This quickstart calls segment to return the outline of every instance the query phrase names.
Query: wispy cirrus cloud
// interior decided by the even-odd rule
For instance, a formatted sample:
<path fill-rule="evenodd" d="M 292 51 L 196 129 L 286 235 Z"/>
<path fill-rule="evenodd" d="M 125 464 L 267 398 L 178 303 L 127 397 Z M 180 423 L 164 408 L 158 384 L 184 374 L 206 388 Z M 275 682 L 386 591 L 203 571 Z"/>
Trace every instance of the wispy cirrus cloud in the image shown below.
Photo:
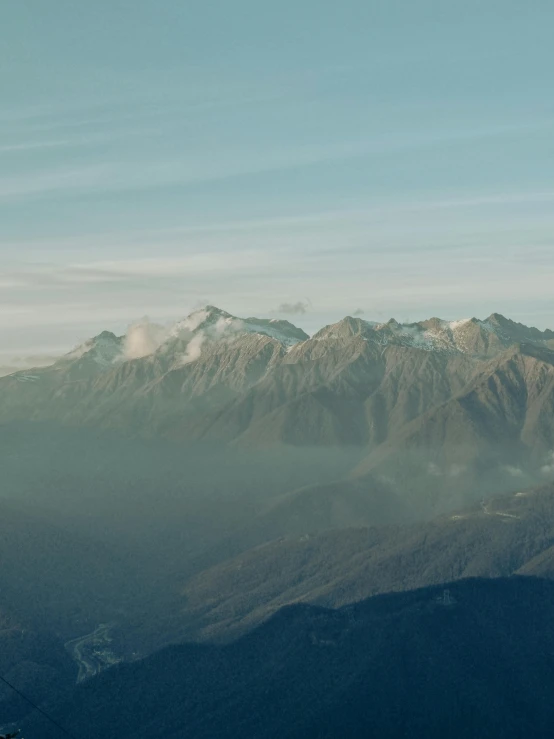
<path fill-rule="evenodd" d="M 96 158 L 96 162 L 64 170 L 60 167 L 32 172 L 24 176 L 5 177 L 0 192 L 0 198 L 17 198 L 48 196 L 55 190 L 68 198 L 87 192 L 131 192 L 175 186 L 184 186 L 276 174 L 341 162 L 360 162 L 376 157 L 381 160 L 384 155 L 429 149 L 443 143 L 501 136 L 517 131 L 547 128 L 554 125 L 552 121 L 490 126 L 444 131 L 406 131 L 331 142 L 325 141 L 305 142 L 301 145 L 275 144 L 270 146 L 245 142 L 221 149 L 189 148 L 172 152 L 170 157 L 152 157 L 140 143 L 141 137 L 161 137 L 169 124 L 164 118 L 162 125 L 145 129 L 124 122 L 123 118 L 119 119 L 120 127 L 115 127 L 109 117 L 102 121 L 88 120 L 95 129 L 86 135 L 47 140 L 14 141 L 0 146 L 0 153 L 94 144 L 118 138 L 126 141 L 136 137 L 138 146 L 117 161 L 108 155 Z M 554 193 L 548 191 L 522 194 L 445 199 L 441 202 L 413 205 L 412 208 L 451 208 L 509 204 L 511 196 L 517 202 L 545 202 L 553 199 Z M 89 175 L 92 167 L 98 168 L 92 180 Z M 107 130 L 98 130 L 98 126 L 104 124 Z"/>
<path fill-rule="evenodd" d="M 4 153 L 21 152 L 70 146 L 76 143 L 69 139 L 59 139 L 57 140 L 31 141 L 0 145 L 0 154 Z"/>
<path fill-rule="evenodd" d="M 24 136 L 24 140 L 0 145 L 0 154 L 12 154 L 54 149 L 73 149 L 90 147 L 105 143 L 111 142 L 123 137 L 127 139 L 133 135 L 139 135 L 145 131 L 134 130 L 122 132 L 100 132 L 69 136 L 63 138 L 53 139 L 34 140 Z"/>
<path fill-rule="evenodd" d="M 106 165 L 98 164 L 93 164 L 82 167 L 62 169 L 24 175 L 5 177 L 0 180 L 0 200 L 8 201 L 14 199 L 49 195 L 53 193 L 66 193 L 93 189 L 101 186 L 110 170 Z"/>

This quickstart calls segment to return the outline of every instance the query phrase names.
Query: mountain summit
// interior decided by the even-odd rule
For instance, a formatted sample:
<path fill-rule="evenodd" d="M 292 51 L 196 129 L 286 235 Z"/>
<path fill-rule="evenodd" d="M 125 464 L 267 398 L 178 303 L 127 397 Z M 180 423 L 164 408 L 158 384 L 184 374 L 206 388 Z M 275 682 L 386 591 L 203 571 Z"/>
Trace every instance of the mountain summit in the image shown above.
<path fill-rule="evenodd" d="M 542 332 L 535 328 L 530 328 L 505 318 L 499 314 L 495 313 L 485 320 L 473 318 L 451 321 L 446 321 L 436 317 L 416 323 L 399 323 L 393 318 L 383 323 L 372 322 L 348 316 L 337 323 L 325 327 L 314 335 L 314 339 L 344 338 L 359 335 L 382 346 L 393 344 L 402 345 L 428 351 L 457 353 L 458 352 L 484 358 L 493 355 L 515 343 L 528 343 L 554 347 L 554 332 L 549 330 Z"/>
<path fill-rule="evenodd" d="M 305 332 L 286 320 L 270 319 L 263 319 L 252 317 L 242 319 L 212 305 L 208 305 L 195 311 L 182 321 L 178 322 L 170 331 L 174 335 L 183 330 L 189 330 L 193 332 L 206 331 L 211 332 L 212 337 L 232 334 L 260 334 L 268 336 L 289 346 L 309 338 Z"/>
<path fill-rule="evenodd" d="M 544 482 L 554 471 L 554 332 L 530 328 L 495 313 L 483 320 L 472 318 L 450 322 L 436 317 L 417 323 L 371 322 L 350 315 L 311 336 L 287 321 L 274 318 L 240 318 L 209 304 L 169 327 L 137 324 L 142 351 L 129 353 L 129 337 L 104 332 L 74 350 L 53 365 L 0 378 L 0 423 L 15 420 L 51 420 L 65 424 L 115 429 L 138 435 L 159 435 L 178 440 L 254 447 L 282 444 L 303 447 L 346 447 L 358 450 L 359 462 L 352 472 L 354 480 L 371 479 L 375 491 L 384 482 L 394 493 L 426 490 L 426 506 L 432 511 L 464 504 L 469 490 L 473 499 L 485 491 L 501 492 L 517 483 Z"/>

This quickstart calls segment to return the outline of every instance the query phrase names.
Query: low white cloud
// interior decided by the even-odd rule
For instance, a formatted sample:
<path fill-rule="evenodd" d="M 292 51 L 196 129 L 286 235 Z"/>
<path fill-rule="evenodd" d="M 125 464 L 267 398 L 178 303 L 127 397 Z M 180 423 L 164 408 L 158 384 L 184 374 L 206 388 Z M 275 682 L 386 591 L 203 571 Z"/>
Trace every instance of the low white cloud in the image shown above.
<path fill-rule="evenodd" d="M 230 318 L 220 317 L 213 327 L 213 332 L 216 336 L 220 337 L 224 335 L 231 335 L 244 330 L 245 326 L 245 322 L 238 318 Z"/>
<path fill-rule="evenodd" d="M 180 365 L 187 365 L 199 359 L 201 355 L 203 345 L 206 339 L 206 335 L 204 332 L 200 332 L 193 337 L 189 342 L 183 355 L 180 360 Z"/>
<path fill-rule="evenodd" d="M 192 334 L 206 319 L 208 316 L 208 311 L 204 309 L 194 312 L 174 325 L 171 331 L 171 335 L 184 337 L 188 333 Z"/>
<path fill-rule="evenodd" d="M 230 315 L 222 315 L 214 322 L 203 327 L 204 322 L 210 315 L 209 310 L 199 310 L 178 323 L 172 330 L 172 335 L 177 336 L 182 339 L 186 339 L 190 336 L 185 352 L 178 363 L 182 366 L 189 364 L 199 359 L 202 353 L 202 349 L 207 342 L 229 342 L 238 334 L 249 330 L 245 321 Z"/>
<path fill-rule="evenodd" d="M 544 476 L 549 477 L 554 476 L 554 450 L 550 450 L 544 459 L 545 463 L 541 468 L 541 472 Z"/>
<path fill-rule="evenodd" d="M 129 328 L 125 337 L 124 348 L 124 353 L 125 359 L 134 359 L 143 357 L 154 353 L 168 337 L 168 329 L 162 325 L 150 322 L 148 318 L 145 318 L 132 324 Z"/>
<path fill-rule="evenodd" d="M 201 357 L 202 348 L 206 341 L 224 341 L 231 340 L 233 336 L 245 330 L 245 321 L 229 315 L 221 315 L 215 322 L 204 325 L 210 314 L 209 309 L 199 309 L 176 323 L 164 325 L 150 321 L 148 317 L 138 320 L 130 325 L 125 336 L 122 358 L 126 360 L 135 359 L 151 355 L 159 349 L 167 340 L 178 340 L 185 344 L 185 351 L 178 362 L 180 366 L 188 365 Z"/>

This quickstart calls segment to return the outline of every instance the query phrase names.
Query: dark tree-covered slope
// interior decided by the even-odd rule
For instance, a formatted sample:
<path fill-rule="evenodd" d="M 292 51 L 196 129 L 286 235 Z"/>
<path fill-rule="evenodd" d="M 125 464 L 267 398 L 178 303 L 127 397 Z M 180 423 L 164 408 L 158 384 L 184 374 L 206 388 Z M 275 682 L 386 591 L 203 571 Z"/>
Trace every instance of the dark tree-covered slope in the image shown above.
<path fill-rule="evenodd" d="M 53 711 L 56 718 L 81 739 L 99 735 L 141 739 L 153 734 L 194 739 L 278 738 L 301 739 L 357 739 L 362 737 L 491 738 L 550 737 L 554 723 L 554 583 L 533 578 L 515 578 L 492 580 L 469 580 L 442 587 L 377 597 L 336 611 L 310 606 L 293 606 L 283 609 L 248 636 L 226 647 L 184 645 L 166 649 L 141 662 L 119 666 L 78 687 L 73 694 Z M 26 727 L 27 739 L 50 739 L 58 734 L 42 721 Z"/>

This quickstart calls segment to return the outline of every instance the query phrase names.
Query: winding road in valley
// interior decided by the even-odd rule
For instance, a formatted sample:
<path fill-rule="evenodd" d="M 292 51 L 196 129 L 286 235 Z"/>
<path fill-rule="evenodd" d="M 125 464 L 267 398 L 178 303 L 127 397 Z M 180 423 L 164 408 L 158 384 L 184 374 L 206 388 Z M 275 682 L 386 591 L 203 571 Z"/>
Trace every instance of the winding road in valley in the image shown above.
<path fill-rule="evenodd" d="M 100 624 L 93 632 L 66 642 L 65 647 L 71 655 L 79 667 L 77 683 L 94 676 L 110 665 L 114 664 L 118 661 L 109 648 L 110 642 L 110 631 L 114 624 Z"/>

